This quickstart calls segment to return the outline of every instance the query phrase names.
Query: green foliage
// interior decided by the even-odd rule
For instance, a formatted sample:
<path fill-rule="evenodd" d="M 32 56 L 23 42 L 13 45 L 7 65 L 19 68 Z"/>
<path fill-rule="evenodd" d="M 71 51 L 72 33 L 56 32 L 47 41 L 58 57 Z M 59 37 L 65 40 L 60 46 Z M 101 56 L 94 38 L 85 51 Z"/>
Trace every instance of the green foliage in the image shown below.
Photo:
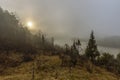
<path fill-rule="evenodd" d="M 114 56 L 108 53 L 103 53 L 101 57 L 99 57 L 98 61 L 97 61 L 99 65 L 99 66 L 103 67 L 109 71 L 111 72 L 118 73 L 118 69 L 119 65 L 118 67 L 118 62 L 114 57 Z"/>
<path fill-rule="evenodd" d="M 114 57 L 114 56 L 108 53 L 103 53 L 101 57 L 99 59 L 100 62 L 98 63 L 101 65 L 108 66 L 113 65 Z"/>
<path fill-rule="evenodd" d="M 115 60 L 114 59 L 114 56 L 108 53 L 103 53 L 102 57 L 101 55 L 101 60 L 102 64 L 107 65 L 111 63 L 111 61 Z"/>
<path fill-rule="evenodd" d="M 93 62 L 94 62 L 96 58 L 100 56 L 100 54 L 97 48 L 97 46 L 96 41 L 94 36 L 94 32 L 92 30 L 91 34 L 88 44 L 87 49 L 86 47 L 85 55 Z"/>

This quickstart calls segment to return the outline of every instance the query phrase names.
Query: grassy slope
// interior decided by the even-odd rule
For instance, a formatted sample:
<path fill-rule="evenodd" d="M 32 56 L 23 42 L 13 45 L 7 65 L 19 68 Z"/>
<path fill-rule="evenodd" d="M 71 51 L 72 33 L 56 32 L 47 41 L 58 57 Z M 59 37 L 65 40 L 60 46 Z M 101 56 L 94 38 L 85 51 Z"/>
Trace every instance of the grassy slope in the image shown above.
<path fill-rule="evenodd" d="M 57 57 L 59 56 L 51 56 L 53 57 L 47 56 L 42 56 L 37 58 L 36 59 L 34 62 L 35 62 L 35 66 L 40 66 L 40 68 L 35 67 L 35 80 L 118 80 L 117 76 L 116 76 L 113 74 L 109 72 L 108 72 L 105 70 L 98 67 L 94 67 L 94 69 L 93 73 L 89 73 L 86 69 L 87 68 L 78 66 L 75 68 L 73 68 L 70 72 L 70 69 L 66 67 L 62 68 L 60 66 L 61 60 Z M 33 61 L 30 62 L 24 63 L 17 67 L 13 68 L 6 69 L 5 73 L 7 74 L 5 75 L 0 76 L 0 80 L 31 80 L 32 73 L 32 69 Z M 39 63 L 38 61 L 39 59 Z"/>

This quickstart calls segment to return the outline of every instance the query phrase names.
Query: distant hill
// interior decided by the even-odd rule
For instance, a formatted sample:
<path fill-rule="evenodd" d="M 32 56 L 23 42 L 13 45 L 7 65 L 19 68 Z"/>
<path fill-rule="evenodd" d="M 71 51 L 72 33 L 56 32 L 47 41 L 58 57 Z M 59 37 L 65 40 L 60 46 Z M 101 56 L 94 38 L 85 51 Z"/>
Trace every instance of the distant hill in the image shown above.
<path fill-rule="evenodd" d="M 102 46 L 107 47 L 120 48 L 120 36 L 110 36 L 112 37 L 107 37 L 100 40 L 98 40 L 98 45 Z"/>
<path fill-rule="evenodd" d="M 97 37 L 96 40 L 97 40 L 97 44 L 100 46 L 107 47 L 116 48 L 120 48 L 120 36 L 111 36 L 109 37 L 101 38 Z M 86 38 L 84 39 L 79 39 L 83 42 L 88 42 L 88 39 Z"/>

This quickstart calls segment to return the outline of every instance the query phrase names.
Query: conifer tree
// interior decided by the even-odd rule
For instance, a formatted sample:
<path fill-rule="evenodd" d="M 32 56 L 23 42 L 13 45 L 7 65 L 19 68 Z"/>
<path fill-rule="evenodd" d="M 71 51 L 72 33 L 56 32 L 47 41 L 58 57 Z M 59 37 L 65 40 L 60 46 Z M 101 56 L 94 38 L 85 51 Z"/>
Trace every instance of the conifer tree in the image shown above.
<path fill-rule="evenodd" d="M 46 36 L 42 35 L 42 43 L 44 46 L 45 42 L 45 37 Z"/>
<path fill-rule="evenodd" d="M 96 58 L 100 56 L 100 54 L 97 48 L 97 46 L 96 41 L 94 36 L 94 32 L 92 30 L 90 37 L 87 48 L 86 49 L 85 53 L 86 57 L 88 57 L 93 63 L 96 59 Z"/>

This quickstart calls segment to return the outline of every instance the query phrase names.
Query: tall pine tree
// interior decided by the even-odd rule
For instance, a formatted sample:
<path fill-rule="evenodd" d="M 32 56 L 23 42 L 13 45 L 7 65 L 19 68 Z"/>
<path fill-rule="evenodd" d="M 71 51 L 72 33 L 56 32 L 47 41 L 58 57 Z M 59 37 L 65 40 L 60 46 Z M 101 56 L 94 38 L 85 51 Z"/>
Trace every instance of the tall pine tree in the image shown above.
<path fill-rule="evenodd" d="M 97 48 L 97 46 L 96 41 L 94 36 L 94 32 L 92 30 L 90 37 L 87 48 L 86 49 L 85 54 L 93 63 L 96 59 L 96 58 L 100 56 L 100 54 Z"/>

